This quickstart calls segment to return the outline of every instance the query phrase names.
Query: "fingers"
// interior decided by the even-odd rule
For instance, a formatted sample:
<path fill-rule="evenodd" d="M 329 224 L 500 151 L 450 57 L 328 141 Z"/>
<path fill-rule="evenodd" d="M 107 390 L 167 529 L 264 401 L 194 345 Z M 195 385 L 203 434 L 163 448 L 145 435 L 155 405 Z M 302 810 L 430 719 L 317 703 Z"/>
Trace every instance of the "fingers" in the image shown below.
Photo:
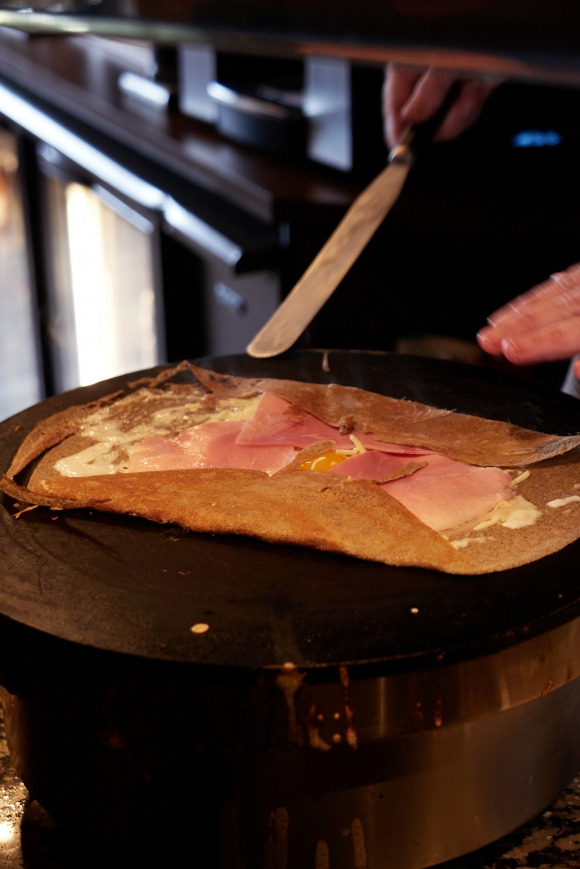
<path fill-rule="evenodd" d="M 394 147 L 400 140 L 403 132 L 409 122 L 405 119 L 404 112 L 405 106 L 412 96 L 414 90 L 424 71 L 405 67 L 401 67 L 395 64 L 389 64 L 386 71 L 383 92 L 383 113 L 385 138 L 389 147 Z"/>
<path fill-rule="evenodd" d="M 385 137 L 389 147 L 394 147 L 399 141 L 404 130 L 410 124 L 421 124 L 430 118 L 441 105 L 453 83 L 458 79 L 455 74 L 438 71 L 433 69 L 421 70 L 390 64 L 387 68 L 383 93 L 383 108 Z M 481 112 L 485 102 L 497 85 L 497 82 L 476 79 L 463 81 L 459 96 L 450 110 L 435 138 L 440 141 L 453 139 L 468 129 L 475 121 Z"/>
<path fill-rule="evenodd" d="M 530 365 L 545 362 L 567 359 L 575 355 L 580 349 L 580 316 L 557 324 L 539 328 L 534 331 L 518 336 L 504 337 L 500 342 L 499 351 L 493 355 L 502 355 L 509 361 L 517 365 Z M 479 341 L 482 348 L 487 349 L 485 342 Z"/>
<path fill-rule="evenodd" d="M 488 353 L 498 356 L 502 355 L 515 364 L 535 364 L 541 362 L 566 359 L 580 352 L 580 264 L 556 275 L 499 309 L 488 318 L 488 324 L 478 334 L 477 339 L 481 347 Z"/>
<path fill-rule="evenodd" d="M 496 86 L 478 81 L 468 81 L 463 83 L 461 91 L 458 98 L 448 113 L 435 138 L 438 141 L 452 140 L 468 130 L 475 122 L 480 115 L 486 101 Z"/>

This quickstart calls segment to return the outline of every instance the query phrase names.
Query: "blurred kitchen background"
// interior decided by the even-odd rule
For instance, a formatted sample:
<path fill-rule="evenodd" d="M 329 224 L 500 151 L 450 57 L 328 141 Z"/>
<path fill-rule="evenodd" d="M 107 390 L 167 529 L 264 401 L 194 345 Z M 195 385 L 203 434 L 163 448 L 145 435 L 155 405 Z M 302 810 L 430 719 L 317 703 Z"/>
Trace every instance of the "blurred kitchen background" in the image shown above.
<path fill-rule="evenodd" d="M 52 393 L 180 358 L 240 353 L 303 272 L 358 193 L 386 163 L 381 116 L 382 66 L 337 58 L 281 58 L 244 55 L 196 44 L 154 46 L 151 42 L 89 35 L 35 35 L 0 27 L 0 418 L 6 417 Z M 394 350 L 496 365 L 479 352 L 473 338 L 489 312 L 552 273 L 580 260 L 580 94 L 574 87 L 509 80 L 496 91 L 477 125 L 457 142 L 432 147 L 412 170 L 402 196 L 357 263 L 301 340 L 302 346 Z M 555 364 L 521 372 L 559 387 L 566 365 Z"/>

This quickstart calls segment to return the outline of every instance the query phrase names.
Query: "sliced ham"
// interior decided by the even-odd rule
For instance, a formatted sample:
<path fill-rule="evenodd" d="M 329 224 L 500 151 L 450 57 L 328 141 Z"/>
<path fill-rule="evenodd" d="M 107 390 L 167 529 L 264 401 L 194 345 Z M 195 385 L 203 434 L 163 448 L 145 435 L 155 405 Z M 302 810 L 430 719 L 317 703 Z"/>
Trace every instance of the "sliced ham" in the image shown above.
<path fill-rule="evenodd" d="M 440 532 L 473 520 L 492 510 L 501 499 L 508 500 L 512 497 L 511 478 L 505 471 L 494 467 L 481 468 L 461 463 L 439 454 L 426 457 L 427 465 L 413 475 L 381 484 L 384 489 L 427 525 Z"/>
<path fill-rule="evenodd" d="M 407 455 L 393 455 L 373 450 L 368 451 L 349 457 L 340 463 L 331 468 L 330 472 L 339 474 L 354 479 L 365 479 L 380 482 L 399 474 L 414 460 L 418 471 L 420 462 Z M 424 457 L 421 462 L 425 461 Z"/>
<path fill-rule="evenodd" d="M 349 433 L 343 433 L 275 394 L 266 392 L 261 395 L 253 415 L 242 427 L 237 442 L 246 445 L 290 444 L 299 450 L 319 441 L 334 440 L 337 449 L 352 449 L 353 443 Z M 366 448 L 401 455 L 423 455 L 430 454 L 432 450 L 383 442 L 375 439 L 372 433 L 363 433 L 356 431 L 356 437 Z"/>
<path fill-rule="evenodd" d="M 263 393 L 251 419 L 246 421 L 209 422 L 190 428 L 171 438 L 150 435 L 133 447 L 129 461 L 124 469 L 128 471 L 176 470 L 192 468 L 236 468 L 257 470 L 272 474 L 292 463 L 296 451 L 320 441 L 333 441 L 337 449 L 352 449 L 352 438 L 272 393 Z M 490 512 L 500 499 L 509 499 L 512 495 L 510 475 L 496 468 L 480 468 L 464 464 L 429 450 L 376 441 L 371 433 L 355 433 L 367 451 L 349 457 L 330 471 L 355 479 L 374 480 L 428 526 L 437 531 L 444 531 Z M 410 462 L 427 464 L 398 479 L 385 480 L 400 473 Z"/>
<path fill-rule="evenodd" d="M 404 445 L 377 440 L 372 433 L 360 433 L 356 432 L 356 439 L 368 450 L 378 451 L 396 456 L 405 456 L 407 461 L 411 457 L 428 456 L 436 452 L 427 448 L 415 447 L 408 445 Z"/>
<path fill-rule="evenodd" d="M 192 468 L 239 468 L 257 470 L 272 474 L 291 462 L 294 456 L 294 447 L 285 444 L 265 447 L 239 445 L 236 440 L 244 423 L 237 421 L 204 423 L 186 430 L 171 439 L 158 436 L 148 436 L 135 445 L 126 468 L 128 472 L 162 470 L 174 470 Z"/>
<path fill-rule="evenodd" d="M 287 401 L 271 393 L 263 393 L 259 400 L 254 413 L 250 419 L 245 422 L 238 437 L 238 444 L 263 446 L 275 444 L 285 444 L 301 449 L 321 440 L 334 440 L 337 448 L 351 449 L 353 445 L 348 434 L 340 434 L 339 430 L 321 421 Z"/>
<path fill-rule="evenodd" d="M 480 468 L 463 464 L 440 454 L 425 455 L 415 461 L 426 464 L 407 475 L 402 471 L 410 462 L 409 456 L 396 456 L 369 450 L 349 458 L 333 468 L 329 472 L 347 476 L 353 479 L 365 479 L 375 481 L 416 516 L 436 531 L 444 531 L 475 519 L 492 510 L 500 499 L 508 500 L 512 497 L 511 478 L 506 472 L 496 468 Z M 396 475 L 399 471 L 404 474 L 400 478 L 383 482 L 387 477 Z"/>

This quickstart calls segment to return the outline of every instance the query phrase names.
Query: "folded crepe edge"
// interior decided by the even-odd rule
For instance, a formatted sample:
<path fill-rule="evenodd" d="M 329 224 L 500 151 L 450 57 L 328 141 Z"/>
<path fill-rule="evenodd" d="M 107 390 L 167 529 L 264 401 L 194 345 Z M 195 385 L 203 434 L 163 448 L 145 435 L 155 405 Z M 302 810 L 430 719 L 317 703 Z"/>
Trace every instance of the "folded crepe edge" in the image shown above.
<path fill-rule="evenodd" d="M 397 566 L 424 567 L 455 574 L 479 574 L 518 566 L 560 549 L 576 537 L 572 535 L 539 535 L 523 528 L 515 548 L 501 528 L 486 536 L 488 541 L 499 535 L 499 542 L 480 547 L 477 543 L 462 551 L 427 526 L 383 490 L 368 481 L 345 480 L 323 472 L 297 472 L 269 476 L 260 472 L 226 469 L 198 469 L 78 478 L 54 477 L 40 481 L 31 489 L 16 482 L 14 478 L 34 459 L 78 431 L 83 418 L 95 409 L 95 403 L 68 409 L 45 420 L 25 438 L 0 484 L 0 489 L 17 501 L 62 510 L 81 508 L 138 516 L 157 522 L 170 522 L 198 532 L 243 534 L 276 543 L 287 543 L 340 553 Z M 214 389 L 223 394 L 225 389 L 246 395 L 260 387 L 296 396 L 296 386 L 307 386 L 308 404 L 316 393 L 329 387 L 292 381 L 252 380 L 207 372 L 194 366 L 194 373 L 212 381 Z M 580 444 L 580 436 L 561 437 L 532 432 L 535 453 L 557 455 Z M 403 408 L 403 415 L 418 417 L 431 420 L 450 419 L 463 415 L 431 408 L 406 400 L 386 399 Z M 352 387 L 335 387 L 332 393 L 334 405 L 344 389 L 359 402 L 362 393 L 381 405 L 385 397 Z M 495 438 L 499 427 L 511 437 L 509 425 L 490 421 Z M 478 430 L 483 418 L 468 417 Z M 157 388 L 150 380 L 145 386 Z"/>

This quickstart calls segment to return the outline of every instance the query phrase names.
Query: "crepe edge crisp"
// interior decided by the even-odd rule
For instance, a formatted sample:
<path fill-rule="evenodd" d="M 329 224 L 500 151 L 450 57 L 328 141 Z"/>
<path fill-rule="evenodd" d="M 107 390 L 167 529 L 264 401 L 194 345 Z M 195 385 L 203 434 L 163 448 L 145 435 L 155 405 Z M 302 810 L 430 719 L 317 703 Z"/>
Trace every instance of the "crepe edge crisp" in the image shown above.
<path fill-rule="evenodd" d="M 504 570 L 526 564 L 557 551 L 580 537 L 580 436 L 559 437 L 401 399 L 395 399 L 354 387 L 330 386 L 288 380 L 242 378 L 219 374 L 187 364 L 197 379 L 192 385 L 174 385 L 170 374 L 184 369 L 184 364 L 164 372 L 164 376 L 135 384 L 131 393 L 105 398 L 96 405 L 123 408 L 121 402 L 129 397 L 146 417 L 151 395 L 180 401 L 189 389 L 203 389 L 203 395 L 236 398 L 270 390 L 336 428 L 347 415 L 355 431 L 372 431 L 376 439 L 434 449 L 468 464 L 530 470 L 529 478 L 518 487 L 518 492 L 541 511 L 536 524 L 516 529 L 495 525 L 482 531 L 466 530 L 467 547 L 458 549 L 443 535 L 431 529 L 372 481 L 348 479 L 325 471 L 301 471 L 272 474 L 241 469 L 211 468 L 115 474 L 86 477 L 64 477 L 54 471 L 54 457 L 77 449 L 82 422 L 95 410 L 95 404 L 72 407 L 42 421 L 24 438 L 0 485 L 0 489 L 18 503 L 57 509 L 84 508 L 139 517 L 158 523 L 173 523 L 191 531 L 251 536 L 271 543 L 297 545 L 402 567 L 422 567 L 453 574 L 474 575 Z M 559 510 L 545 505 L 560 499 L 566 502 Z"/>

